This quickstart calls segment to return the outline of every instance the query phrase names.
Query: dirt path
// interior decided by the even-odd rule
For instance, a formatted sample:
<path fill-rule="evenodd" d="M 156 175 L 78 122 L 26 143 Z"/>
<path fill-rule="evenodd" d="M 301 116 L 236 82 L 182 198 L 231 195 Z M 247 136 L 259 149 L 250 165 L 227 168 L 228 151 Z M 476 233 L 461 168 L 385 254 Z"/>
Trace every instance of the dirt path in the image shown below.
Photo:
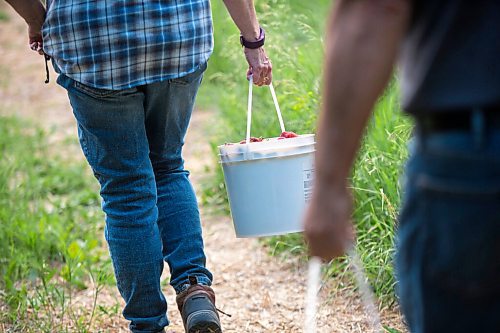
<path fill-rule="evenodd" d="M 306 272 L 304 264 L 292 259 L 269 257 L 256 239 L 235 239 L 230 219 L 226 216 L 215 216 L 208 213 L 210 207 L 201 207 L 209 269 L 215 274 L 214 287 L 218 296 L 218 307 L 231 314 L 231 318 L 221 316 L 225 332 L 302 332 Z M 51 70 L 51 82 L 48 86 L 43 83 L 45 76 L 43 59 L 31 52 L 26 45 L 26 29 L 23 21 L 1 3 L 0 7 L 9 14 L 10 21 L 0 23 L 0 115 L 13 114 L 32 119 L 52 131 L 50 143 L 54 144 L 70 138 L 73 143 L 63 152 L 81 160 L 82 155 L 76 142 L 75 122 L 64 90 L 55 84 L 56 74 Z M 322 302 L 319 315 L 319 331 L 327 333 L 334 332 L 370 332 L 358 298 L 350 292 L 338 292 L 335 297 L 329 297 L 331 290 L 325 285 L 321 292 Z M 186 165 L 191 170 L 193 183 L 196 189 L 204 177 L 210 177 L 206 170 L 214 169 L 214 158 L 206 141 L 206 129 L 213 125 L 214 118 L 211 112 L 196 109 L 188 135 L 185 153 Z M 107 288 L 100 296 L 99 303 L 111 307 L 117 304 L 115 313 L 98 316 L 91 331 L 114 332 L 127 332 L 127 323 L 120 316 L 121 300 L 115 288 Z M 164 289 L 168 298 L 170 325 L 168 333 L 183 332 L 181 321 L 176 309 L 173 291 L 168 287 Z M 403 330 L 398 313 L 394 311 L 384 311 L 382 320 L 384 324 Z M 88 311 L 86 304 L 90 306 L 93 290 L 75 294 L 75 303 L 81 304 L 82 312 Z"/>

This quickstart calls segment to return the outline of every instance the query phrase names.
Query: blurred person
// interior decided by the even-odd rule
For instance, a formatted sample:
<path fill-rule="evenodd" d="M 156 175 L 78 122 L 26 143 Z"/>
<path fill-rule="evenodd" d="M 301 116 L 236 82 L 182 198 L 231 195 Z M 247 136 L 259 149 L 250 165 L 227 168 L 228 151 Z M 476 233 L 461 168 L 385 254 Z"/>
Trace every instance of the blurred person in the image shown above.
<path fill-rule="evenodd" d="M 166 314 L 167 304 L 161 289 L 160 278 L 165 260 L 170 268 L 170 283 L 177 294 L 177 304 L 181 313 L 186 332 L 222 332 L 215 302 L 215 292 L 211 289 L 212 275 L 207 268 L 199 213 L 195 194 L 183 165 L 182 150 L 196 95 L 213 48 L 213 33 L 210 0 L 75 1 L 47 0 L 47 11 L 39 0 L 6 0 L 28 23 L 30 45 L 33 50 L 51 57 L 58 76 L 58 83 L 66 89 L 77 121 L 79 138 L 83 152 L 101 186 L 102 206 L 106 216 L 105 237 L 109 246 L 118 288 L 126 303 L 123 314 L 129 321 L 131 332 L 162 332 L 169 323 Z M 240 39 L 249 67 L 247 75 L 251 74 L 256 85 L 269 85 L 272 79 L 272 67 L 263 47 L 265 35 L 257 20 L 253 0 L 225 0 L 225 5 L 242 34 Z"/>
<path fill-rule="evenodd" d="M 316 178 L 313 198 L 305 217 L 305 232 L 311 255 L 329 260 L 342 254 L 352 241 L 352 200 L 347 179 L 373 107 L 389 81 L 395 63 L 399 59 L 401 67 L 402 108 L 415 118 L 414 137 L 409 146 L 411 156 L 406 166 L 403 203 L 397 234 L 396 266 L 401 307 L 412 332 L 500 332 L 500 64 L 500 1 L 420 0 L 337 0 L 332 10 L 327 28 L 323 99 L 318 128 L 318 140 L 316 158 Z"/>

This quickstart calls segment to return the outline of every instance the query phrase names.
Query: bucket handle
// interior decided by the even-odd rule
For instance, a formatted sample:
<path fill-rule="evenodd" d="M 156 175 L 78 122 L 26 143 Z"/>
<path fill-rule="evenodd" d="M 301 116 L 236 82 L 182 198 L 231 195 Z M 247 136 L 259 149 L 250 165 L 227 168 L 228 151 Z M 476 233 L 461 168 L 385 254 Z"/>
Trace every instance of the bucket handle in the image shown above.
<path fill-rule="evenodd" d="M 249 77 L 249 92 L 248 96 L 247 117 L 247 125 L 246 140 L 246 144 L 250 144 L 251 121 L 252 106 L 253 92 L 253 77 L 251 74 Z M 281 132 L 285 132 L 285 127 L 282 116 L 281 112 L 275 92 L 272 82 L 269 86 L 275 107 L 277 114 L 281 130 Z"/>

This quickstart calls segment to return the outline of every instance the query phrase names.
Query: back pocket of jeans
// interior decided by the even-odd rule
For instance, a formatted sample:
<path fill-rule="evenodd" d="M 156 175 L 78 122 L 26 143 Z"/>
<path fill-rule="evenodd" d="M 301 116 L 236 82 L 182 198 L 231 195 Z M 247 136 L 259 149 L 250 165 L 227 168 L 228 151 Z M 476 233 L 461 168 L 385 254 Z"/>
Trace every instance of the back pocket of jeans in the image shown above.
<path fill-rule="evenodd" d="M 427 248 L 430 257 L 425 260 L 424 274 L 434 283 L 445 289 L 469 297 L 482 297 L 492 293 L 500 294 L 500 181 L 490 180 L 461 180 L 425 175 L 419 175 L 416 184 L 422 196 L 422 208 L 428 235 Z"/>
<path fill-rule="evenodd" d="M 88 95 L 92 97 L 98 98 L 102 98 L 114 95 L 120 92 L 120 90 L 115 90 L 96 88 L 92 87 L 76 81 L 74 81 L 74 85 L 75 89 Z"/>

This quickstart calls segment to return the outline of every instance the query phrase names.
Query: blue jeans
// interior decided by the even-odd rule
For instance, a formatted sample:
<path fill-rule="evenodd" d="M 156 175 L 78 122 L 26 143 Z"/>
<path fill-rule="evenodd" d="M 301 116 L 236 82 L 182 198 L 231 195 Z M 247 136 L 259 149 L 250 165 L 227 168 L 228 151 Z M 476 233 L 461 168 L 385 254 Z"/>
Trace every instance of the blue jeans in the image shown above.
<path fill-rule="evenodd" d="M 160 283 L 164 259 L 169 265 L 171 276 L 170 283 L 178 294 L 188 285 L 188 276 L 196 276 L 200 284 L 211 285 L 212 275 L 205 267 L 206 260 L 204 252 L 199 212 L 195 195 L 188 177 L 190 173 L 184 169 L 181 154 L 196 95 L 206 64 L 193 73 L 177 79 L 117 91 L 97 89 L 81 84 L 63 75 L 59 76 L 58 83 L 67 89 L 69 97 L 78 126 L 79 139 L 84 154 L 101 186 L 102 207 L 106 215 L 105 237 L 108 243 L 118 288 L 126 303 L 123 313 L 124 317 L 131 321 L 130 328 L 132 332 L 158 332 L 168 325 L 166 314 L 167 305 Z"/>
<path fill-rule="evenodd" d="M 412 333 L 453 332 L 500 332 L 500 129 L 490 129 L 486 126 L 477 126 L 471 131 L 448 131 L 429 133 L 417 132 L 412 143 L 412 155 L 407 165 L 404 203 L 400 218 L 396 263 L 401 306 Z"/>

